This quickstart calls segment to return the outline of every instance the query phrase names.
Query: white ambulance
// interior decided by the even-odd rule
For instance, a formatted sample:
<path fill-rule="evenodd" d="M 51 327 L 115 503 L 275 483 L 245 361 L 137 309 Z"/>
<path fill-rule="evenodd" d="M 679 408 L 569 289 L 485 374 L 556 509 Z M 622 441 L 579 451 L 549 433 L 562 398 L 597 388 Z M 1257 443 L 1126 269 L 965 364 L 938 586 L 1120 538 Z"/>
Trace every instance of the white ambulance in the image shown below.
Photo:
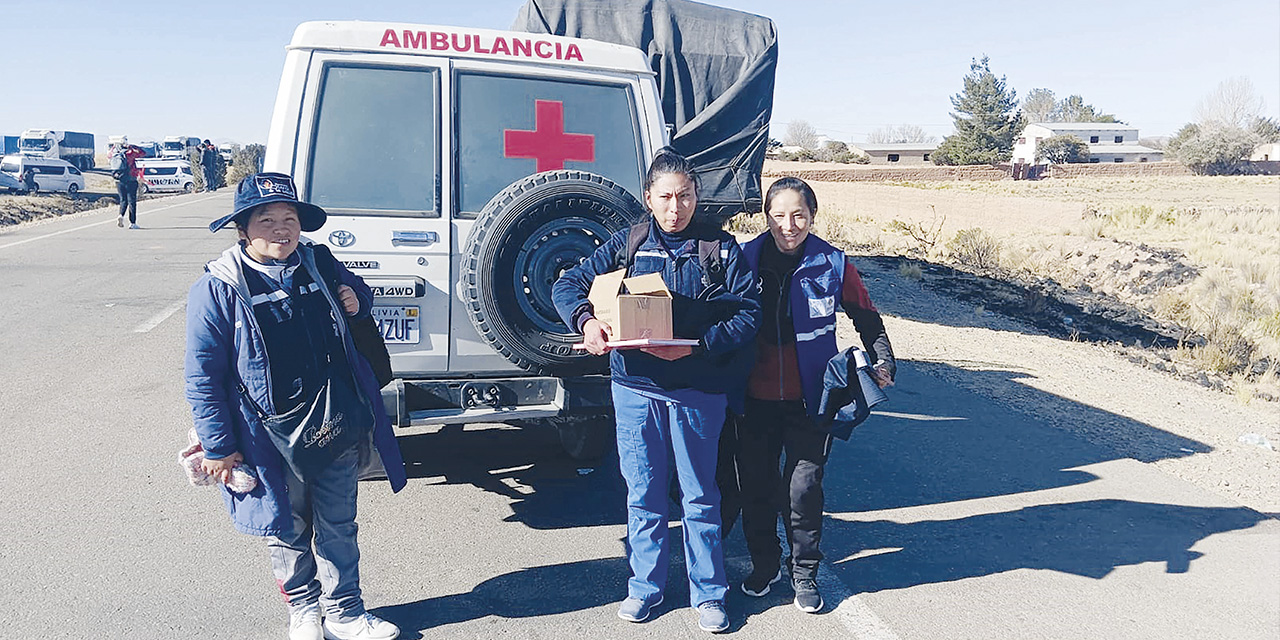
<path fill-rule="evenodd" d="M 655 74 L 645 53 L 636 48 L 592 40 L 535 33 L 377 22 L 311 22 L 300 25 L 289 44 L 268 137 L 264 170 L 292 174 L 303 199 L 328 211 L 328 223 L 311 238 L 328 244 L 343 263 L 370 284 L 376 295 L 374 314 L 390 352 L 396 379 L 384 389 L 384 400 L 399 434 L 447 423 L 551 421 L 571 455 L 592 456 L 612 427 L 607 360 L 571 348 L 582 338 L 563 324 L 551 301 L 551 284 L 614 234 L 644 218 L 640 189 L 648 160 L 670 140 Z"/>

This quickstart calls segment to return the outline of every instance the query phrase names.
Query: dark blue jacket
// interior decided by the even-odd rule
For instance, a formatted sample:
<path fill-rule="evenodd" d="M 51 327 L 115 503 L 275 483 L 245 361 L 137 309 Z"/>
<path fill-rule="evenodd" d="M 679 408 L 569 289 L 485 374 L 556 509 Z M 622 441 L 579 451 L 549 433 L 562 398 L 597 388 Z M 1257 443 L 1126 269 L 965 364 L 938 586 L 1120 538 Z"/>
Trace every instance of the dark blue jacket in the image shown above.
<path fill-rule="evenodd" d="M 681 235 L 689 239 L 674 250 L 674 259 L 658 238 L 655 224 L 650 217 L 650 236 L 638 247 L 627 276 L 660 273 L 673 296 L 673 332 L 675 337 L 697 339 L 701 342 L 692 355 L 675 361 L 666 361 L 634 349 L 613 351 L 609 357 L 613 380 L 628 386 L 669 390 L 686 389 L 728 394 L 732 407 L 740 408 L 746 377 L 754 360 L 753 341 L 761 320 L 757 288 L 737 243 L 731 235 L 717 228 L 692 225 Z M 552 298 L 558 312 L 567 325 L 577 331 L 584 312 L 590 312 L 588 293 L 595 276 L 617 270 L 617 255 L 625 246 L 629 230 L 625 229 L 615 234 L 582 263 L 566 272 L 553 286 Z M 721 263 L 724 269 L 723 283 L 704 275 L 703 265 L 699 263 L 698 239 L 715 239 L 720 245 Z"/>
<path fill-rule="evenodd" d="M 238 451 L 260 480 L 258 486 L 247 494 L 236 494 L 221 488 L 235 528 L 243 533 L 266 536 L 289 534 L 293 526 L 286 485 L 284 460 L 269 438 L 254 408 L 237 389 L 241 381 L 254 401 L 268 414 L 276 414 L 271 385 L 270 363 L 251 305 L 239 294 L 241 249 L 237 244 L 205 267 L 208 273 L 198 280 L 189 291 L 187 308 L 186 397 L 191 405 L 196 431 L 208 459 L 222 459 Z M 373 438 L 391 486 L 396 492 L 407 484 L 403 462 L 372 370 L 364 358 L 356 354 L 353 363 L 355 378 L 376 412 Z M 372 305 L 372 293 L 364 282 L 339 264 L 336 268 L 342 283 L 352 287 L 360 301 L 359 315 L 368 315 Z M 297 251 L 311 251 L 311 247 L 302 243 Z M 356 353 L 347 335 L 348 353 Z"/>

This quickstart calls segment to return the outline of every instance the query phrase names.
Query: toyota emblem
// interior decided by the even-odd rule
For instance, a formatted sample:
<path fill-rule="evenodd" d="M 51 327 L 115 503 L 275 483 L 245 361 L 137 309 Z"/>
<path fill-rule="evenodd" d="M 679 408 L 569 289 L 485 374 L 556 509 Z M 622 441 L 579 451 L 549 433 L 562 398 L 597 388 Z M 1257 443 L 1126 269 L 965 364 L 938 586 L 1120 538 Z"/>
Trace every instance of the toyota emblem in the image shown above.
<path fill-rule="evenodd" d="M 353 233 L 345 230 L 335 230 L 329 234 L 329 241 L 334 245 L 338 247 L 348 247 L 354 244 L 356 239 Z"/>

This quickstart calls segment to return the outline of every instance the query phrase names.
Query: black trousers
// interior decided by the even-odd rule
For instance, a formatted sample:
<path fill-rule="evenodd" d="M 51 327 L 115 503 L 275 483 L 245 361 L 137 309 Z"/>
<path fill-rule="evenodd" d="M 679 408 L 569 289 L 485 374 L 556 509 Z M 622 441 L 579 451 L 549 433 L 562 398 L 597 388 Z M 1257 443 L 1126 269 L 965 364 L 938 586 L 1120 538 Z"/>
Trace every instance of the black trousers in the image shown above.
<path fill-rule="evenodd" d="M 117 188 L 119 199 L 120 210 L 119 215 L 124 216 L 127 212 L 129 216 L 129 220 L 131 224 L 136 223 L 137 207 L 137 202 L 139 183 L 135 180 L 122 180 L 117 182 Z"/>
<path fill-rule="evenodd" d="M 777 518 L 782 514 L 791 554 L 793 578 L 814 578 L 823 555 L 820 550 L 824 503 L 823 477 L 832 442 L 830 434 L 816 427 L 806 413 L 801 401 L 765 401 L 748 398 L 745 415 L 739 423 L 737 433 L 737 469 L 741 495 L 743 527 L 754 570 L 773 574 L 781 564 L 781 549 L 776 530 Z"/>

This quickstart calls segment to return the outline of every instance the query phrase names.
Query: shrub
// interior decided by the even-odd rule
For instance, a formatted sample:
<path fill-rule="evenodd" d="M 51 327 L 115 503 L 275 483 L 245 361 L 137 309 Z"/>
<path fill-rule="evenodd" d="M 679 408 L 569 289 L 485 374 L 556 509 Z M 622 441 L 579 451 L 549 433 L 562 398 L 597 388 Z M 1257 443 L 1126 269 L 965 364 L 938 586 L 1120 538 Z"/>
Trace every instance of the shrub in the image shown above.
<path fill-rule="evenodd" d="M 1046 160 L 1052 164 L 1079 163 L 1088 162 L 1090 154 L 1088 145 L 1079 138 L 1070 134 L 1062 134 L 1049 137 L 1041 141 L 1036 149 L 1035 161 L 1039 162 Z"/>
<path fill-rule="evenodd" d="M 246 177 L 261 170 L 263 160 L 265 153 L 265 146 L 258 144 L 248 144 L 236 151 L 233 157 L 233 162 L 227 174 L 227 183 L 232 186 L 236 185 Z"/>
<path fill-rule="evenodd" d="M 1195 126 L 1187 124 L 1170 142 L 1167 148 L 1168 153 L 1195 173 L 1203 175 L 1229 175 L 1245 173 L 1248 166 L 1247 159 L 1262 139 L 1258 134 L 1239 127 L 1216 125 Z"/>
<path fill-rule="evenodd" d="M 1000 244 L 998 240 L 979 228 L 961 229 L 946 245 L 952 259 L 961 264 L 978 269 L 993 269 L 999 267 Z"/>

